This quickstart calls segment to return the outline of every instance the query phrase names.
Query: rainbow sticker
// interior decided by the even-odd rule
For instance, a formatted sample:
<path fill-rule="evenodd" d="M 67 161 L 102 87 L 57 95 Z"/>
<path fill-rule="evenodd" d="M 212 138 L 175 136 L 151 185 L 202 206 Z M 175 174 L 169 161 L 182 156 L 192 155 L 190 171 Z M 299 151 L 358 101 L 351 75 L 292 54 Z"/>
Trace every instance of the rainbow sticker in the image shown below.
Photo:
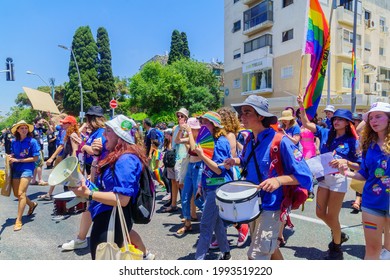
<path fill-rule="evenodd" d="M 369 229 L 377 230 L 377 224 L 370 222 L 363 222 L 363 224 L 364 228 Z"/>

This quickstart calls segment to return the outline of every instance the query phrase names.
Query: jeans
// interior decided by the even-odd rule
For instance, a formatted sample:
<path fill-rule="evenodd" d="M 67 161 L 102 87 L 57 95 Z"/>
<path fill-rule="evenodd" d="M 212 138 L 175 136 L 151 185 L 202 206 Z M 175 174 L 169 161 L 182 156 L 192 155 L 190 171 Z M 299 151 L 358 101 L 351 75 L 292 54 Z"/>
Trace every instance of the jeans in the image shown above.
<path fill-rule="evenodd" d="M 195 199 L 195 197 L 198 187 L 199 182 L 200 182 L 203 169 L 203 163 L 201 160 L 200 162 L 190 163 L 189 162 L 188 167 L 184 182 L 184 186 L 181 194 L 182 212 L 184 218 L 190 220 L 191 216 L 190 209 L 192 195 Z M 197 205 L 200 209 L 202 208 Z"/>
<path fill-rule="evenodd" d="M 206 189 L 208 188 L 203 188 L 203 195 L 205 202 L 200 225 L 200 233 L 195 256 L 196 260 L 204 260 L 209 249 L 213 234 L 214 231 L 218 242 L 220 250 L 223 253 L 229 252 L 230 249 L 227 238 L 226 227 L 224 223 L 220 217 L 218 208 L 216 204 L 216 190 Z"/>

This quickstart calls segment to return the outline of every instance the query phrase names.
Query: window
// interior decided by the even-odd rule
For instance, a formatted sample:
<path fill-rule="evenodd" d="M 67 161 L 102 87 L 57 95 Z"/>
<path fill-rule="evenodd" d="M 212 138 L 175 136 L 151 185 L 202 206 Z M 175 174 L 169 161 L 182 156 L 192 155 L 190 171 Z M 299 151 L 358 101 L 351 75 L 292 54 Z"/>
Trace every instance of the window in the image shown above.
<path fill-rule="evenodd" d="M 364 83 L 369 84 L 370 82 L 370 76 L 368 75 L 364 75 Z"/>
<path fill-rule="evenodd" d="M 244 12 L 243 16 L 244 20 L 244 30 L 245 30 L 249 29 L 266 21 L 272 21 L 273 19 L 273 3 L 271 0 L 267 0 L 262 2 L 248 10 Z"/>
<path fill-rule="evenodd" d="M 350 65 L 343 67 L 343 88 L 352 88 L 352 69 Z M 359 89 L 359 87 L 360 73 L 358 69 L 356 71 L 355 84 L 355 88 L 358 89 Z"/>
<path fill-rule="evenodd" d="M 234 22 L 233 25 L 233 29 L 232 31 L 233 33 L 241 29 L 241 20 Z"/>
<path fill-rule="evenodd" d="M 234 79 L 233 82 L 233 88 L 235 88 L 236 89 L 241 88 L 241 80 L 239 79 Z"/>
<path fill-rule="evenodd" d="M 293 29 L 289 29 L 291 30 L 285 31 L 282 33 L 282 42 L 285 42 L 289 40 L 293 39 Z"/>
<path fill-rule="evenodd" d="M 353 11 L 353 8 L 354 0 L 340 0 L 340 6 L 344 6 L 344 9 L 346 9 L 350 11 Z"/>
<path fill-rule="evenodd" d="M 292 78 L 293 76 L 293 67 L 291 64 L 290 66 L 282 67 L 281 72 L 281 78 L 283 79 Z"/>
<path fill-rule="evenodd" d="M 385 54 L 385 52 L 383 47 L 379 47 L 379 54 L 380 56 L 384 56 Z"/>
<path fill-rule="evenodd" d="M 379 22 L 380 31 L 382 32 L 386 32 L 387 31 L 386 28 L 387 30 L 386 25 L 386 21 L 384 17 L 380 17 Z"/>
<path fill-rule="evenodd" d="M 261 69 L 261 70 L 253 72 L 245 73 L 243 75 L 243 90 L 244 92 L 248 91 L 252 91 L 266 89 L 272 88 L 272 70 L 270 69 Z"/>
<path fill-rule="evenodd" d="M 386 80 L 390 80 L 390 69 L 384 68 L 385 67 L 380 67 L 379 72 L 379 78 L 380 76 L 379 80 L 382 81 Z"/>
<path fill-rule="evenodd" d="M 264 35 L 252 40 L 245 43 L 244 44 L 244 53 L 247 53 L 263 47 L 270 46 L 270 53 L 272 53 L 272 35 L 270 34 L 266 34 Z"/>
<path fill-rule="evenodd" d="M 292 4 L 293 4 L 294 1 L 292 0 L 282 0 L 282 7 L 284 8 Z"/>
<path fill-rule="evenodd" d="M 346 29 L 343 29 L 343 40 L 352 44 L 353 42 L 353 32 Z M 361 46 L 361 35 L 357 34 L 356 35 L 356 44 L 357 46 Z"/>
<path fill-rule="evenodd" d="M 234 5 L 235 3 L 239 2 L 239 0 L 233 0 Z"/>
<path fill-rule="evenodd" d="M 240 49 L 236 49 L 238 50 L 233 51 L 233 59 L 237 59 L 241 57 L 241 53 Z"/>
<path fill-rule="evenodd" d="M 371 12 L 366 10 L 365 10 L 364 15 L 366 21 L 371 20 Z"/>

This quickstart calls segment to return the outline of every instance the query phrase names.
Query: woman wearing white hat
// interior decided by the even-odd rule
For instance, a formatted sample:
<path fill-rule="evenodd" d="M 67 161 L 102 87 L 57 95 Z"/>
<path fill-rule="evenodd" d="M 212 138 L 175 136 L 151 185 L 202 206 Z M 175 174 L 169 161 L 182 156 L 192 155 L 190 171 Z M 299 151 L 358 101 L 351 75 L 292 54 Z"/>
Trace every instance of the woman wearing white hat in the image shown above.
<path fill-rule="evenodd" d="M 363 189 L 362 210 L 362 221 L 366 244 L 365 259 L 390 259 L 390 165 L 388 164 L 390 156 L 390 103 L 377 102 L 372 105 L 370 110 L 362 116 L 367 124 L 362 131 L 360 140 L 362 149 L 363 159 L 360 170 L 355 173 L 348 170 L 348 166 L 344 165 L 339 169 L 347 176 L 359 180 L 366 181 Z M 382 232 L 384 232 L 384 247 L 382 250 Z"/>
<path fill-rule="evenodd" d="M 12 185 L 14 196 L 18 198 L 18 212 L 14 227 L 14 231 L 18 231 L 22 229 L 22 217 L 26 204 L 29 206 L 28 216 L 32 215 L 38 204 L 36 202 L 32 202 L 26 195 L 27 189 L 35 168 L 35 162 L 39 159 L 40 149 L 38 142 L 31 136 L 34 129 L 33 125 L 27 124 L 23 119 L 13 126 L 11 130 L 15 137 L 11 147 L 12 154 L 8 155 L 9 161 L 12 165 Z"/>

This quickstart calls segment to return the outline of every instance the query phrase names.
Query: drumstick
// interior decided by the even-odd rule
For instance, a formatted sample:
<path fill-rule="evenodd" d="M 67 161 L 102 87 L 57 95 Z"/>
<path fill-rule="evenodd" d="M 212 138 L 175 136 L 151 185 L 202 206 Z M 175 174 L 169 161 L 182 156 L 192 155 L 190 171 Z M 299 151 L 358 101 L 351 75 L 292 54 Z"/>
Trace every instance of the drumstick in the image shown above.
<path fill-rule="evenodd" d="M 258 188 L 256 187 L 258 186 L 253 184 L 253 185 L 243 183 L 235 182 L 229 182 L 230 185 L 238 186 L 242 186 L 254 188 Z"/>

